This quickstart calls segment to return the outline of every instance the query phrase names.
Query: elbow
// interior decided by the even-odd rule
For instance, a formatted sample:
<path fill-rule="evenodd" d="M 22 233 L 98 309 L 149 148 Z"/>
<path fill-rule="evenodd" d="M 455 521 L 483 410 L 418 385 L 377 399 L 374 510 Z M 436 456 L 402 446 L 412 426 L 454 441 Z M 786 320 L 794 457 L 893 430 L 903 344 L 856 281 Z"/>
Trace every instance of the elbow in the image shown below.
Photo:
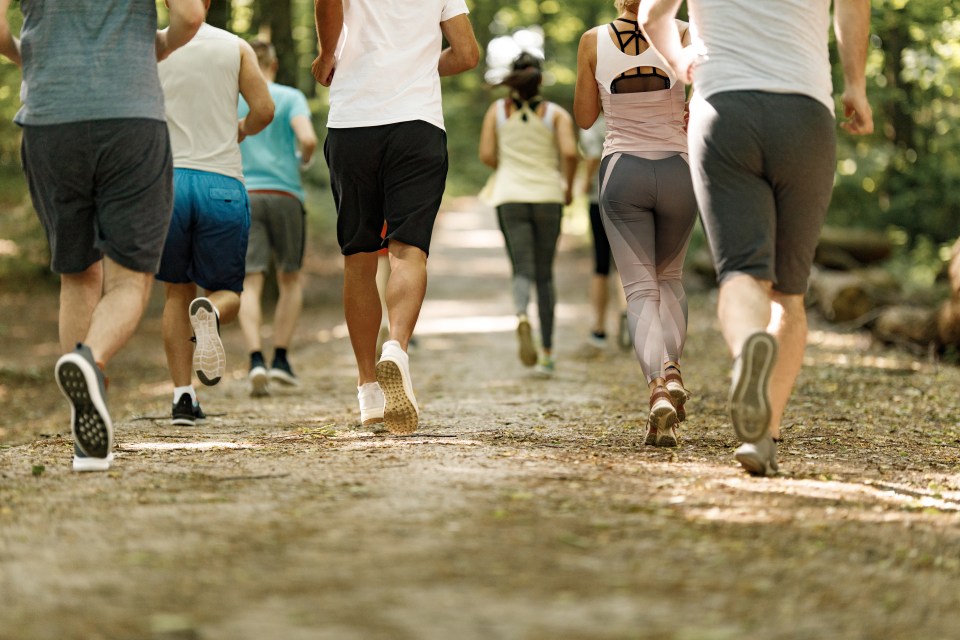
<path fill-rule="evenodd" d="M 497 159 L 495 154 L 480 152 L 479 157 L 480 161 L 485 165 L 495 170 L 497 166 Z"/>
<path fill-rule="evenodd" d="M 480 52 L 478 43 L 474 41 L 469 49 L 466 53 L 464 60 L 464 71 L 471 70 L 477 67 L 480 61 Z"/>

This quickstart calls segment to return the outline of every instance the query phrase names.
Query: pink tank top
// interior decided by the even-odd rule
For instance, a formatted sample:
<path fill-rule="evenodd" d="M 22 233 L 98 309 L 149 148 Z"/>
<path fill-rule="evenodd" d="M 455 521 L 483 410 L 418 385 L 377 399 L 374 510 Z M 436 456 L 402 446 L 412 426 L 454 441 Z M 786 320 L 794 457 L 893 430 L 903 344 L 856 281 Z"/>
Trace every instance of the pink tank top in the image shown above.
<path fill-rule="evenodd" d="M 607 27 L 597 29 L 597 60 L 595 76 L 599 89 L 601 103 L 607 126 L 603 155 L 622 153 L 652 159 L 660 159 L 687 151 L 687 136 L 684 127 L 685 91 L 683 83 L 678 81 L 675 73 L 651 46 L 639 55 L 625 54 L 612 40 Z M 617 94 L 611 93 L 611 85 L 620 74 L 631 69 L 644 66 L 657 67 L 668 75 L 671 88 L 663 90 Z"/>

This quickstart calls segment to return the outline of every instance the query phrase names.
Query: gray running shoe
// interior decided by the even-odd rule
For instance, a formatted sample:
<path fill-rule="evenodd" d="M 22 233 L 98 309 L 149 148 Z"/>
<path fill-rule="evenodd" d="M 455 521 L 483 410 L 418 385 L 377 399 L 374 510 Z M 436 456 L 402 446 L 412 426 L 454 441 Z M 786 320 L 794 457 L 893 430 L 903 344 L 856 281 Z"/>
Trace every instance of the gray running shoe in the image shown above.
<path fill-rule="evenodd" d="M 735 458 L 749 474 L 756 476 L 775 476 L 779 470 L 776 458 L 777 452 L 777 445 L 769 435 L 756 442 L 743 444 L 735 451 Z"/>
<path fill-rule="evenodd" d="M 112 422 L 106 406 L 104 376 L 95 362 L 91 350 L 85 345 L 79 344 L 73 352 L 63 355 L 56 364 L 55 373 L 58 385 L 71 404 L 71 426 L 75 444 L 73 466 L 74 471 L 109 471 L 113 458 L 112 452 L 113 442 Z"/>
<path fill-rule="evenodd" d="M 776 360 L 777 352 L 777 342 L 771 334 L 764 332 L 757 332 L 748 337 L 739 356 L 735 361 L 729 397 L 729 412 L 736 435 L 743 442 L 749 443 L 756 442 L 766 435 L 772 413 L 769 396 L 769 383 Z"/>
<path fill-rule="evenodd" d="M 216 385 L 224 375 L 225 369 L 225 352 L 220 336 L 219 317 L 213 304 L 210 300 L 204 297 L 198 297 L 191 302 L 189 308 L 189 315 L 196 343 L 193 359 L 194 368 L 199 380 L 205 385 L 210 386 Z"/>

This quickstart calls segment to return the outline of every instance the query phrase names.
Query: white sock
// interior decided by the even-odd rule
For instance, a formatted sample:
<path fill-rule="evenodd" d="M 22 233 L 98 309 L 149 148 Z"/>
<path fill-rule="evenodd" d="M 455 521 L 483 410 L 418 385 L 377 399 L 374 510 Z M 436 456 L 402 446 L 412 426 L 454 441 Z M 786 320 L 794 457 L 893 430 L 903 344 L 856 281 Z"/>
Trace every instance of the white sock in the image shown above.
<path fill-rule="evenodd" d="M 191 398 L 193 404 L 197 404 L 197 397 L 196 392 L 192 384 L 187 386 L 175 387 L 173 395 L 173 401 L 175 405 L 180 398 L 181 398 L 183 394 L 188 394 Z"/>

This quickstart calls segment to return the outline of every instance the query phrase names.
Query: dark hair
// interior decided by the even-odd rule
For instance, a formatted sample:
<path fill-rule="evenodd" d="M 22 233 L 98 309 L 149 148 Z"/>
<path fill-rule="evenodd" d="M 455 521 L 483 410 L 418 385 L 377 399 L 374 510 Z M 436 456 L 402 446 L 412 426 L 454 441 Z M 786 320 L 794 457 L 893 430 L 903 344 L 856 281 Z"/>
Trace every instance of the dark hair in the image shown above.
<path fill-rule="evenodd" d="M 528 101 L 538 95 L 542 77 L 542 60 L 535 55 L 528 52 L 523 52 L 514 59 L 511 65 L 511 72 L 503 79 L 501 83 L 516 92 L 522 100 Z"/>
<path fill-rule="evenodd" d="M 267 69 L 277 59 L 274 46 L 269 42 L 260 39 L 256 39 L 249 42 L 257 57 L 259 66 L 263 69 Z"/>

